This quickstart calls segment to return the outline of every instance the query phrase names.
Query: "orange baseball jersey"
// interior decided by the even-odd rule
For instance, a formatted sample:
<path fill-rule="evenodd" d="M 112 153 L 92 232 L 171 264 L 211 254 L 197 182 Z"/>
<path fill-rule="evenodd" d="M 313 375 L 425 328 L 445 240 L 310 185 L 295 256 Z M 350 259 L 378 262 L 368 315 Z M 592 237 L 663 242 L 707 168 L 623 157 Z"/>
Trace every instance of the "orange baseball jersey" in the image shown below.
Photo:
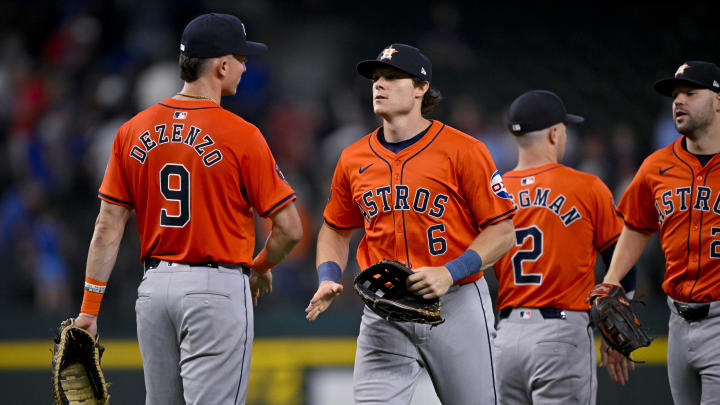
<path fill-rule="evenodd" d="M 673 299 L 684 302 L 707 302 L 720 300 L 720 158 L 717 154 L 703 167 L 697 158 L 684 148 L 685 137 L 681 137 L 670 145 L 655 152 L 646 158 L 622 197 L 618 209 L 628 228 L 648 234 L 659 230 L 659 237 L 666 261 L 665 279 L 662 285 L 664 292 Z"/>
<path fill-rule="evenodd" d="M 500 176 L 488 151 L 483 143 L 438 121 L 434 121 L 420 140 L 397 153 L 389 150 L 378 141 L 378 129 L 367 135 L 345 149 L 338 161 L 332 181 L 331 194 L 324 212 L 324 220 L 329 227 L 338 230 L 347 230 L 363 227 L 365 234 L 357 250 L 357 260 L 361 269 L 386 257 L 403 262 L 409 267 L 441 266 L 461 255 L 484 227 L 512 217 L 515 209 L 505 190 Z M 480 272 L 458 281 L 464 283 L 480 279 Z"/>
<path fill-rule="evenodd" d="M 141 261 L 150 257 L 179 262 L 197 262 L 212 261 L 251 264 L 255 241 L 253 208 L 264 218 L 295 199 L 295 193 L 285 181 L 261 133 L 256 127 L 211 101 L 185 101 L 166 99 L 135 116 L 120 128 L 115 138 L 105 176 L 99 191 L 99 197 L 108 202 L 136 209 L 141 246 Z"/>
<path fill-rule="evenodd" d="M 510 171 L 504 175 L 506 187 L 519 208 L 514 219 L 516 234 L 516 245 L 493 266 L 498 280 L 498 309 L 522 307 L 538 308 L 547 307 L 571 310 L 589 310 L 589 305 L 584 301 L 595 284 L 594 267 L 598 253 L 616 242 L 623 226 L 621 217 L 616 213 L 611 193 L 605 184 L 596 176 L 578 171 L 556 162 L 531 169 Z"/>

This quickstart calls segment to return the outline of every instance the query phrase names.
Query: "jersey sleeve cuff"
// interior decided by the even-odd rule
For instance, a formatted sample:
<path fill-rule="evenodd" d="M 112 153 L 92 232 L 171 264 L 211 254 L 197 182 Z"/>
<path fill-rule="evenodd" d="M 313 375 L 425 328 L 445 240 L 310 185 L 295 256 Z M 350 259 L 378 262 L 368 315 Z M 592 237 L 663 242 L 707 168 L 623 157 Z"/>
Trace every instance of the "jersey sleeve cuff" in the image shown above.
<path fill-rule="evenodd" d="M 326 225 L 331 228 L 338 231 L 346 231 L 356 229 L 360 227 L 358 226 L 354 226 L 344 227 L 338 226 L 329 221 L 324 217 L 323 218 L 323 219 Z"/>
<path fill-rule="evenodd" d="M 273 214 L 274 213 L 289 203 L 296 200 L 296 195 L 295 193 L 291 193 L 291 194 L 282 199 L 276 203 L 269 209 L 261 214 L 259 215 L 262 217 L 266 217 Z"/>
<path fill-rule="evenodd" d="M 647 234 L 651 234 L 657 231 L 657 229 L 655 228 L 645 228 L 634 225 L 628 222 L 628 221 L 622 213 L 618 211 L 616 211 L 621 217 L 622 218 L 625 225 L 632 230 L 642 233 Z"/>
<path fill-rule="evenodd" d="M 598 247 L 597 250 L 600 253 L 607 249 L 609 247 L 619 239 L 620 234 L 616 234 L 607 241 Z"/>
<path fill-rule="evenodd" d="M 511 219 L 514 215 L 517 210 L 517 207 L 513 207 L 512 209 L 492 218 L 491 218 L 480 224 L 479 229 L 483 229 L 487 226 L 492 225 L 507 219 Z"/>
<path fill-rule="evenodd" d="M 98 198 L 109 203 L 126 207 L 131 209 L 134 208 L 133 204 L 130 202 L 119 199 L 100 192 L 98 192 Z"/>

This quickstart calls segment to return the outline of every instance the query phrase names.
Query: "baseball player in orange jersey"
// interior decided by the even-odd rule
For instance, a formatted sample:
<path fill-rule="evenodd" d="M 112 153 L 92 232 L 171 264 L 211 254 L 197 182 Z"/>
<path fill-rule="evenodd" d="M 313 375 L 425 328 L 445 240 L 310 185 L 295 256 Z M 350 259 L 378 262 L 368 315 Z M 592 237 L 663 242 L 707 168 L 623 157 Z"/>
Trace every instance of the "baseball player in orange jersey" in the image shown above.
<path fill-rule="evenodd" d="M 439 98 L 439 92 L 430 88 L 432 69 L 430 61 L 417 48 L 395 43 L 382 50 L 376 60 L 359 62 L 357 69 L 361 75 L 373 80 L 372 88 L 374 112 L 383 119 L 383 125 L 345 149 L 338 161 L 324 215 L 325 222 L 318 236 L 317 260 L 320 285 L 305 312 L 311 321 L 327 308 L 343 287 L 338 281 L 347 262 L 349 241 L 353 229 L 364 228 L 365 234 L 357 250 L 357 262 L 362 269 L 385 258 L 401 261 L 416 272 L 408 279 L 409 289 L 426 298 L 442 297 L 442 313 L 447 321 L 437 326 L 384 320 L 366 307 L 362 316 L 354 368 L 354 399 L 357 404 L 409 404 L 422 367 L 427 369 L 440 399 L 444 404 L 496 404 L 492 348 L 494 318 L 489 293 L 481 273 L 510 248 L 513 236 L 512 216 L 515 210 L 489 153 L 483 143 L 440 122 L 425 119 Z"/>
<path fill-rule="evenodd" d="M 508 124 L 518 146 L 518 166 L 504 175 L 506 187 L 519 209 L 513 220 L 515 227 L 515 246 L 494 265 L 498 284 L 498 298 L 499 322 L 495 341 L 496 377 L 500 404 L 537 404 L 548 403 L 595 404 L 596 390 L 595 351 L 586 298 L 595 283 L 594 265 L 599 251 L 608 265 L 617 239 L 622 229 L 622 220 L 616 212 L 609 189 L 598 177 L 562 165 L 566 141 L 566 124 L 583 122 L 583 117 L 568 114 L 561 99 L 551 91 L 533 90 L 518 97 L 510 106 Z M 634 290 L 634 271 L 623 283 L 626 291 Z"/>
<path fill-rule="evenodd" d="M 99 191 L 101 206 L 88 256 L 84 300 L 76 324 L 95 333 L 101 298 L 113 267 L 126 222 L 133 208 L 136 212 L 145 272 L 139 288 L 136 306 L 138 339 L 142 355 L 148 404 L 245 404 L 253 333 L 253 302 L 272 287 L 271 267 L 282 260 L 300 239 L 302 232 L 299 218 L 294 206 L 295 194 L 283 178 L 263 137 L 258 128 L 219 106 L 220 95 L 233 95 L 245 69 L 246 55 L 260 54 L 268 48 L 263 44 L 247 41 L 244 26 L 236 17 L 224 14 L 205 14 L 191 21 L 183 32 L 179 62 L 181 77 L 186 82 L 181 92 L 141 112 L 121 127 L 115 138 L 105 176 Z M 254 237 L 253 209 L 260 215 L 272 219 L 272 232 L 260 254 L 253 261 Z"/>
<path fill-rule="evenodd" d="M 720 269 L 720 107 L 720 68 L 711 62 L 689 61 L 680 66 L 673 77 L 655 83 L 655 91 L 673 98 L 673 118 L 677 130 L 682 136 L 666 147 L 655 152 L 646 158 L 618 204 L 618 210 L 624 218 L 625 226 L 619 239 L 605 283 L 617 284 L 627 271 L 638 259 L 654 232 L 658 232 L 666 263 L 665 277 L 662 287 L 668 298 L 670 313 L 667 366 L 671 391 L 675 404 L 720 404 Z"/>

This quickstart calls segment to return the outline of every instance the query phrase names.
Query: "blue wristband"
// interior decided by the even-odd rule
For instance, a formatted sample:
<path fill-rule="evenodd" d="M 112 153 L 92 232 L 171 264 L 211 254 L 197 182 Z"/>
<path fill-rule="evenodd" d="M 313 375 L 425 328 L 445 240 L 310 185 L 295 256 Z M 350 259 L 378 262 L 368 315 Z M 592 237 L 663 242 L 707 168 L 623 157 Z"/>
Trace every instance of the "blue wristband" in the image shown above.
<path fill-rule="evenodd" d="M 467 249 L 462 255 L 446 264 L 445 267 L 449 270 L 454 283 L 470 275 L 479 271 L 482 266 L 482 260 L 478 253 L 471 249 Z"/>
<path fill-rule="evenodd" d="M 320 284 L 323 281 L 330 281 L 338 283 L 340 279 L 342 274 L 342 270 L 339 265 L 335 262 L 331 261 L 327 261 L 320 264 L 317 269 L 319 281 Z"/>

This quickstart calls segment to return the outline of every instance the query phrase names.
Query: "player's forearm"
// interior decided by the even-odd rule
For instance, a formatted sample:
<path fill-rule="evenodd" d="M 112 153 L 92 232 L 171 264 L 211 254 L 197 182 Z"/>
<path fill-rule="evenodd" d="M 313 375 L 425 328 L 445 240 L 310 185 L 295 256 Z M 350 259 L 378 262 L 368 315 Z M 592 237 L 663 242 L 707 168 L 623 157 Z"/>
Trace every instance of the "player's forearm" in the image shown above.
<path fill-rule="evenodd" d="M 87 261 L 83 300 L 81 306 L 80 313 L 93 316 L 97 316 L 99 312 L 106 285 L 114 266 L 124 231 L 125 225 L 129 217 L 130 209 L 102 201 L 100 211 L 96 221 L 93 236 L 90 244 Z"/>
<path fill-rule="evenodd" d="M 324 224 L 321 229 L 318 236 L 316 258 L 316 266 L 326 262 L 334 262 L 338 264 L 343 270 L 347 263 L 349 255 L 349 244 L 352 231 L 337 231 L 330 228 Z"/>
<path fill-rule="evenodd" d="M 469 248 L 474 250 L 482 259 L 481 271 L 492 266 L 496 262 L 512 248 L 514 244 L 514 227 L 511 219 L 507 219 L 487 227 L 474 239 Z"/>
<path fill-rule="evenodd" d="M 621 234 L 614 251 L 608 272 L 604 278 L 603 282 L 620 285 L 620 282 L 630 270 L 640 257 L 645 247 L 650 241 L 652 234 L 647 234 L 635 231 L 625 226 Z"/>
<path fill-rule="evenodd" d="M 124 207 L 110 204 L 103 201 L 100 212 L 96 220 L 93 236 L 90 244 L 86 267 L 86 276 L 99 281 L 106 282 L 109 278 L 115 263 L 124 232 L 125 226 L 130 214 L 130 210 Z"/>
<path fill-rule="evenodd" d="M 265 253 L 268 260 L 273 264 L 277 264 L 284 260 L 301 239 L 303 233 L 301 220 L 293 202 L 291 202 L 271 217 L 272 223 L 272 229 L 265 246 Z"/>
<path fill-rule="evenodd" d="M 337 231 L 323 224 L 318 236 L 316 259 L 316 264 L 318 275 L 318 279 L 321 284 L 325 281 L 328 281 L 339 284 L 343 270 L 346 266 L 349 255 L 349 244 L 352 231 Z"/>

